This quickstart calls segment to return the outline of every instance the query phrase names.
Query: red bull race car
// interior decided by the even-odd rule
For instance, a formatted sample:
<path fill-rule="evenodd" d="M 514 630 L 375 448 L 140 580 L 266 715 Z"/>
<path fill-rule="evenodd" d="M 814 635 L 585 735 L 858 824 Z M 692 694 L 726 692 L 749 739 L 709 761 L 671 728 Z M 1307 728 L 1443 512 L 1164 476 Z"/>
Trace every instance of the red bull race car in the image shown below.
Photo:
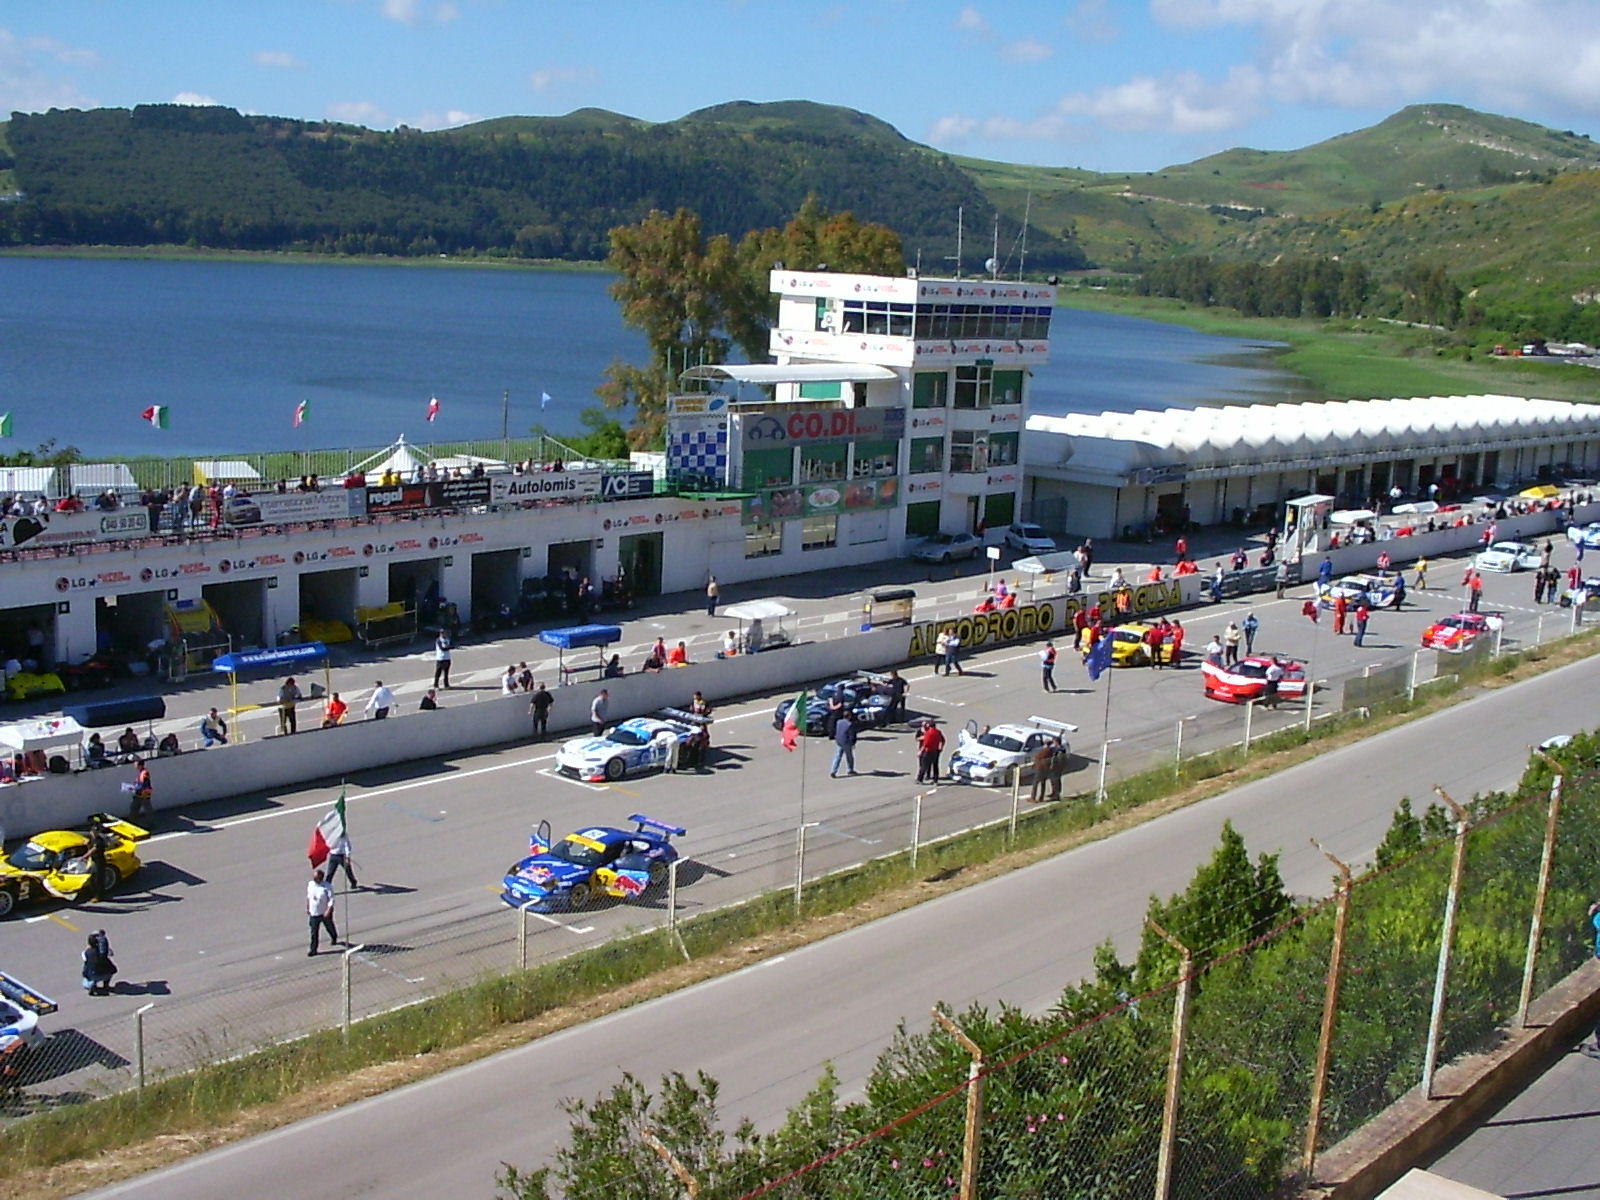
<path fill-rule="evenodd" d="M 628 818 L 636 826 L 632 831 L 594 825 L 570 834 L 552 845 L 549 821 L 541 822 L 530 837 L 529 854 L 512 866 L 504 877 L 501 898 L 507 906 L 544 911 L 579 911 L 600 895 L 634 900 L 666 884 L 672 863 L 681 857 L 671 838 L 685 836 L 686 829 L 635 813 Z"/>

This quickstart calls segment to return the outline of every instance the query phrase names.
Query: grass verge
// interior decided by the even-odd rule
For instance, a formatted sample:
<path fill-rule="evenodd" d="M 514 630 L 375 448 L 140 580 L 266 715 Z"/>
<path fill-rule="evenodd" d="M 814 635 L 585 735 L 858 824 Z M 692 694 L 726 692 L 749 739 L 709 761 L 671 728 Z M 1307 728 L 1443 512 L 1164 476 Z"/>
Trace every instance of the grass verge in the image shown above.
<path fill-rule="evenodd" d="M 1598 630 L 1468 666 L 1455 681 L 1359 714 L 1343 714 L 1257 739 L 1248 757 L 1237 746 L 1189 759 L 1178 772 L 1165 765 L 1116 782 L 1102 805 L 1081 800 L 1025 808 L 1013 842 L 1004 822 L 924 846 L 914 871 L 907 853 L 895 854 L 808 884 L 799 914 L 788 891 L 770 894 L 681 923 L 682 945 L 657 927 L 535 969 L 496 977 L 357 1024 L 346 1041 L 338 1031 L 323 1032 L 155 1083 L 142 1096 L 129 1092 L 28 1117 L 0 1132 L 0 1179 L 10 1200 L 48 1200 L 86 1190 L 415 1081 L 824 938 L 1115 833 L 1455 703 L 1475 689 L 1503 686 L 1585 658 L 1596 649 Z"/>

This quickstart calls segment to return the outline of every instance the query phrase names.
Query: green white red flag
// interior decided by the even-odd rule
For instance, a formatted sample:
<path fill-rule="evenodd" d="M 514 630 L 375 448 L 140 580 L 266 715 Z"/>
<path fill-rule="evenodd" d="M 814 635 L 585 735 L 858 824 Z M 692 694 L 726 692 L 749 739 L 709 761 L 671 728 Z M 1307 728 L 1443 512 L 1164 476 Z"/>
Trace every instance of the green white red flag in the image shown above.
<path fill-rule="evenodd" d="M 167 429 L 169 425 L 169 408 L 164 405 L 153 405 L 144 409 L 141 414 L 142 419 L 159 429 Z"/>
<path fill-rule="evenodd" d="M 302 400 L 297 405 L 294 411 L 292 422 L 292 427 L 297 428 L 304 424 L 307 418 L 309 410 L 309 400 Z"/>
<path fill-rule="evenodd" d="M 802 690 L 795 699 L 785 717 L 781 735 L 781 743 L 786 750 L 793 751 L 801 734 L 800 722 L 805 719 L 809 703 L 809 697 L 806 691 Z"/>
<path fill-rule="evenodd" d="M 308 856 L 313 868 L 320 867 L 327 859 L 331 849 L 346 833 L 345 817 L 346 805 L 345 791 L 343 787 L 338 801 L 321 819 L 313 830 L 308 849 Z"/>

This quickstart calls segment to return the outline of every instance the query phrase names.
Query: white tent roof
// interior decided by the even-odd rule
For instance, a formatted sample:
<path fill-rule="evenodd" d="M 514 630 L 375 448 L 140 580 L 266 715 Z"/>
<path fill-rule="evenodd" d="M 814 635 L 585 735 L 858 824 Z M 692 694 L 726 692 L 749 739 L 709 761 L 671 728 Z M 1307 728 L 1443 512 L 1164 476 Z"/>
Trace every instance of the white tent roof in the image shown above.
<path fill-rule="evenodd" d="M 261 476 L 249 463 L 242 460 L 195 460 L 194 467 L 202 481 L 237 481 L 252 482 L 259 481 Z"/>
<path fill-rule="evenodd" d="M 778 601 L 767 599 L 757 599 L 724 606 L 721 613 L 739 620 L 768 620 L 779 619 L 794 615 L 794 611 Z"/>
<path fill-rule="evenodd" d="M 55 475 L 55 467 L 11 467 L 0 469 L 0 493 L 13 496 L 18 495 L 30 496 L 37 493 L 49 494 L 52 488 Z"/>
<path fill-rule="evenodd" d="M 81 742 L 86 731 L 74 718 L 64 716 L 38 720 L 22 721 L 0 726 L 0 742 L 19 751 L 43 750 L 62 745 L 76 745 Z"/>
<path fill-rule="evenodd" d="M 1059 435 L 1028 438 L 1027 462 L 1049 474 L 1107 483 L 1134 476 L 1142 469 L 1181 466 L 1188 471 L 1240 474 L 1310 465 L 1336 458 L 1346 461 L 1488 450 L 1538 442 L 1600 439 L 1600 406 L 1500 395 L 1460 396 L 1273 404 L 1031 416 L 1026 424 L 1030 435 Z"/>
<path fill-rule="evenodd" d="M 428 460 L 415 454 L 402 433 L 392 446 L 355 465 L 351 472 L 359 470 L 374 475 L 393 470 L 408 478 L 420 467 L 425 467 Z"/>
<path fill-rule="evenodd" d="M 129 467 L 123 464 L 102 463 L 98 464 L 75 464 L 69 467 L 70 488 L 71 492 L 100 491 L 111 489 L 137 491 L 139 486 Z"/>
<path fill-rule="evenodd" d="M 893 380 L 897 377 L 894 371 L 884 367 L 865 364 L 821 363 L 793 363 L 785 365 L 771 364 L 706 364 L 690 368 L 680 375 L 680 380 L 697 380 L 734 381 L 738 383 L 765 384 L 823 382 L 867 382 Z"/>

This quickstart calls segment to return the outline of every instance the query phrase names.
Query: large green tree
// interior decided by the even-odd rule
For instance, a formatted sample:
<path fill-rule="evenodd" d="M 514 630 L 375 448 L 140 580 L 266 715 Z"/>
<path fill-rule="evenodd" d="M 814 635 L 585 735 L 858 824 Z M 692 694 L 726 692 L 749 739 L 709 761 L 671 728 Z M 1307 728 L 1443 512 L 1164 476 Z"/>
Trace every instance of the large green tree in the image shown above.
<path fill-rule="evenodd" d="M 610 289 L 626 323 L 646 335 L 651 360 L 643 365 L 614 360 L 596 392 L 609 409 L 632 407 L 635 417 L 628 434 L 636 447 L 661 445 L 667 399 L 681 371 L 692 365 L 725 361 L 735 345 L 752 361 L 766 357 L 768 334 L 777 316 L 777 300 L 769 288 L 770 273 L 778 262 L 795 268 L 898 275 L 905 265 L 899 236 L 884 225 L 861 222 L 849 213 L 831 214 L 812 196 L 784 228 L 753 230 L 736 244 L 724 234 L 706 238 L 699 215 L 684 208 L 669 215 L 655 210 L 639 223 L 612 229 L 608 263 L 619 275 Z"/>

